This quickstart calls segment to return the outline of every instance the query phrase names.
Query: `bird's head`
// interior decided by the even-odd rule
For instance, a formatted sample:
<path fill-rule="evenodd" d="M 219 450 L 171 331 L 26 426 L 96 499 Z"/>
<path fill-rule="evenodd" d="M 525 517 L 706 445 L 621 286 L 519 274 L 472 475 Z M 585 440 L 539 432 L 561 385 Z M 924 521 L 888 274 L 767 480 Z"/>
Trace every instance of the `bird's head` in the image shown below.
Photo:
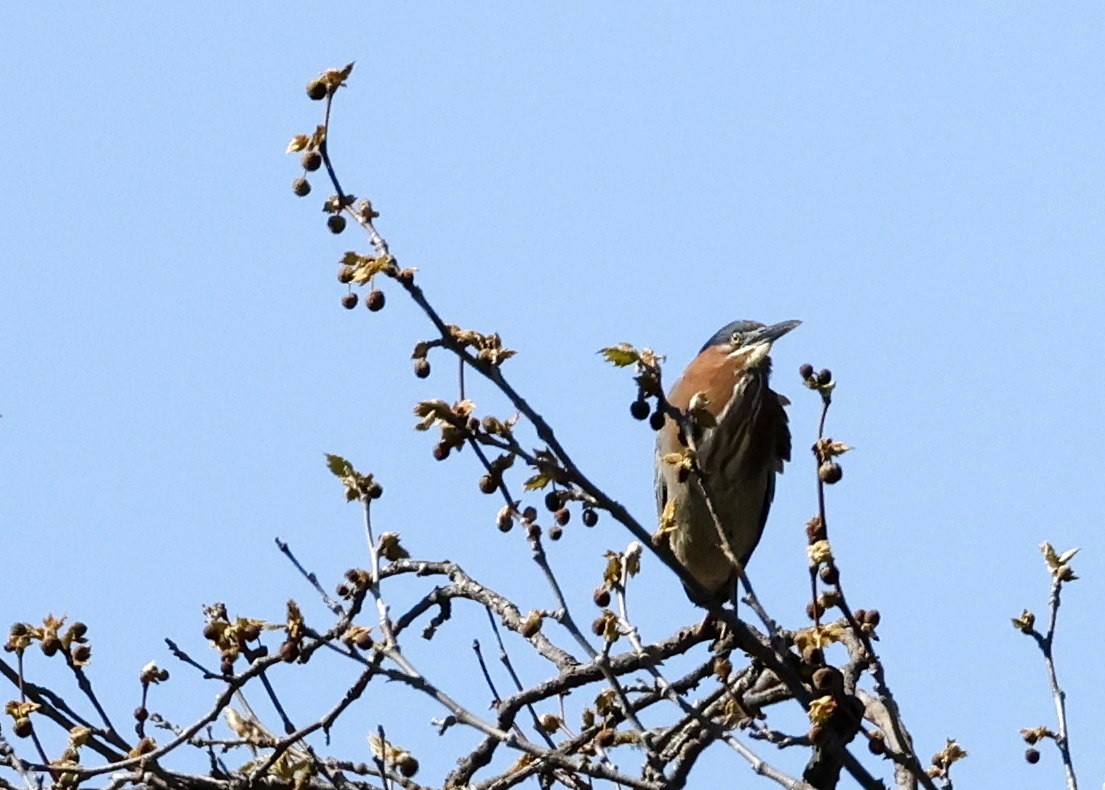
<path fill-rule="evenodd" d="M 713 335 L 701 350 L 700 354 L 710 351 L 724 353 L 729 360 L 744 369 L 759 366 L 769 356 L 773 342 L 801 324 L 799 320 L 790 320 L 771 325 L 765 325 L 756 321 L 738 320 L 728 324 Z"/>

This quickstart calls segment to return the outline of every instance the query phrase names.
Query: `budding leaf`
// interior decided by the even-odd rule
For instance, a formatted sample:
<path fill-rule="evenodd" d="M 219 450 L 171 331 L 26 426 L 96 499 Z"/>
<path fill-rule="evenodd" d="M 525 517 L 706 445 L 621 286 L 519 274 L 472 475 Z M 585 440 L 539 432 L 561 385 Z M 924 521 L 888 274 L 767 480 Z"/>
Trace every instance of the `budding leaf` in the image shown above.
<path fill-rule="evenodd" d="M 1032 632 L 1035 620 L 1035 615 L 1031 612 L 1027 610 L 1023 610 L 1020 616 L 1012 619 L 1012 623 L 1015 628 L 1026 634 L 1030 634 Z"/>
<path fill-rule="evenodd" d="M 809 719 L 814 724 L 823 724 L 829 719 L 836 708 L 836 702 L 830 694 L 810 701 L 808 712 Z"/>
<path fill-rule="evenodd" d="M 299 134 L 294 136 L 288 145 L 285 153 L 294 153 L 306 149 L 309 143 L 310 139 L 306 134 Z"/>
<path fill-rule="evenodd" d="M 326 453 L 327 465 L 332 474 L 340 478 L 347 477 L 354 473 L 354 469 L 350 462 L 338 455 Z"/>
<path fill-rule="evenodd" d="M 604 356 L 607 362 L 617 367 L 625 367 L 634 364 L 640 360 L 640 353 L 630 344 L 626 343 L 622 343 L 617 346 L 603 348 L 598 352 Z"/>
<path fill-rule="evenodd" d="M 542 489 L 546 487 L 552 482 L 552 478 L 548 475 L 544 473 L 538 473 L 526 480 L 523 485 L 524 490 L 529 491 L 533 491 Z"/>

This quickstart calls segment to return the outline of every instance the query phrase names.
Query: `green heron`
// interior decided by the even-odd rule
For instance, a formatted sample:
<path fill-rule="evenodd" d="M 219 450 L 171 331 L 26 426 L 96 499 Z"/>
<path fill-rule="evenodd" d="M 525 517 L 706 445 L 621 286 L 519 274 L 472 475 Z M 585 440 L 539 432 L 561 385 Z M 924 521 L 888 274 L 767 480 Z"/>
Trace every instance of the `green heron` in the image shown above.
<path fill-rule="evenodd" d="M 753 321 L 733 321 L 710 338 L 671 389 L 667 399 L 672 406 L 686 414 L 693 398 L 714 420 L 687 420 L 697 461 L 710 493 L 710 504 L 725 535 L 729 551 L 723 549 L 717 527 L 700 481 L 663 459 L 665 455 L 682 452 L 686 448 L 679 426 L 669 415 L 657 436 L 655 477 L 658 508 L 663 518 L 667 507 L 670 550 L 713 598 L 705 602 L 688 590 L 689 597 L 697 604 L 721 603 L 734 597 L 736 580 L 760 540 L 774 494 L 775 478 L 791 455 L 791 439 L 784 405 L 789 402 L 769 388 L 770 352 L 773 342 L 799 325 L 800 321 L 787 321 L 769 326 Z"/>

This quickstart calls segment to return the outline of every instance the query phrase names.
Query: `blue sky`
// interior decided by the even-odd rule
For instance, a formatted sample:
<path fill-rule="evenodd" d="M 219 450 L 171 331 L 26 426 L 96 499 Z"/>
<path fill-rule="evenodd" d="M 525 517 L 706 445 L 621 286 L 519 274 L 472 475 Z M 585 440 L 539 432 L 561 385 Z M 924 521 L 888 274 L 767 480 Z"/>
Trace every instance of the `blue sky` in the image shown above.
<path fill-rule="evenodd" d="M 1105 65 L 1100 44 L 1105 12 L 1099 4 L 1035 5 L 520 4 L 307 6 L 278 3 L 204 7 L 43 3 L 2 14 L 0 99 L 9 143 L 0 204 L 4 265 L 0 270 L 0 521 L 7 572 L 0 621 L 35 620 L 51 610 L 89 621 L 100 682 L 131 707 L 135 673 L 171 635 L 202 656 L 200 604 L 223 599 L 236 611 L 279 619 L 285 598 L 312 596 L 271 544 L 280 535 L 325 579 L 365 560 L 358 518 L 323 465 L 323 452 L 337 452 L 378 473 L 387 490 L 377 517 L 421 556 L 451 558 L 543 607 L 521 537 L 493 531 L 494 503 L 477 492 L 472 458 L 434 464 L 428 438 L 410 430 L 413 401 L 454 395 L 452 376 L 411 377 L 408 352 L 431 328 L 394 290 L 383 313 L 341 310 L 336 260 L 363 240 L 326 232 L 317 192 L 298 201 L 288 188 L 298 169 L 283 147 L 319 120 L 302 87 L 319 70 L 357 60 L 351 87 L 338 99 L 332 145 L 347 190 L 374 199 L 383 232 L 449 321 L 499 333 L 519 353 L 507 370 L 589 471 L 642 519 L 652 519 L 651 433 L 628 417 L 630 378 L 603 365 L 595 350 L 625 340 L 666 353 L 673 376 L 717 328 L 735 318 L 804 320 L 775 350 L 776 388 L 789 395 L 796 450 L 750 575 L 776 617 L 798 625 L 805 599 L 804 523 L 815 507 L 811 457 L 818 403 L 797 381 L 800 362 L 831 367 L 839 382 L 829 433 L 858 448 L 844 459 L 845 481 L 830 492 L 830 527 L 852 605 L 882 611 L 881 655 L 923 756 L 955 735 L 972 754 L 958 773 L 963 786 L 1036 787 L 1061 781 L 1055 754 L 1027 767 L 1016 729 L 1054 721 L 1040 658 L 1008 623 L 1024 606 L 1043 613 L 1048 585 L 1037 543 L 1083 547 L 1065 600 L 1057 651 L 1082 783 L 1095 787 L 1105 774 L 1105 756 L 1093 748 L 1105 694 L 1092 668 L 1105 566 L 1100 514 L 1105 283 Z M 551 553 L 585 616 L 604 550 L 627 542 L 608 520 L 591 532 L 573 524 Z M 635 609 L 654 638 L 698 617 L 654 562 L 648 562 Z M 394 725 L 412 744 L 431 740 L 422 711 Z M 719 750 L 703 766 L 703 779 L 745 769 Z M 354 744 L 381 719 L 372 708 L 350 727 Z M 476 387 L 480 408 L 505 411 L 500 400 Z"/>

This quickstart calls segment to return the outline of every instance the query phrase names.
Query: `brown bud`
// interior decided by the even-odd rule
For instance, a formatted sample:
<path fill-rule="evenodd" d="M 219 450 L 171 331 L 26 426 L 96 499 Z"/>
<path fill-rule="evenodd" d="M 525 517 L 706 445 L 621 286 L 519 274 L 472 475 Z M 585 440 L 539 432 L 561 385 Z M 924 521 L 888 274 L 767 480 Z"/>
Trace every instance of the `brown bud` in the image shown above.
<path fill-rule="evenodd" d="M 562 499 L 560 493 L 554 489 L 545 494 L 544 502 L 546 509 L 551 512 L 554 512 L 558 510 L 562 507 Z"/>
<path fill-rule="evenodd" d="M 825 386 L 832 382 L 832 372 L 828 369 L 821 369 L 817 374 L 816 378 L 818 385 Z"/>
<path fill-rule="evenodd" d="M 513 519 L 509 510 L 503 509 L 499 514 L 497 518 L 497 528 L 503 533 L 510 531 L 513 525 Z"/>
<path fill-rule="evenodd" d="M 47 656 L 52 656 L 56 654 L 61 647 L 61 641 L 55 636 L 51 636 L 42 640 L 40 646 L 43 653 Z"/>
<path fill-rule="evenodd" d="M 325 83 L 319 79 L 314 79 L 307 84 L 306 91 L 310 99 L 316 101 L 324 99 L 328 93 L 328 89 Z"/>
<path fill-rule="evenodd" d="M 33 731 L 33 726 L 30 718 L 25 716 L 15 719 L 13 726 L 13 731 L 16 736 L 20 738 L 25 738 L 30 736 Z"/>
<path fill-rule="evenodd" d="M 1030 764 L 1035 764 L 1039 762 L 1040 756 L 1040 752 L 1036 749 L 1031 747 L 1025 750 L 1025 759 Z"/>
<path fill-rule="evenodd" d="M 538 524 L 531 522 L 527 522 L 526 527 L 526 532 L 528 540 L 538 540 L 542 534 L 542 529 Z"/>
<path fill-rule="evenodd" d="M 317 151 L 306 151 L 301 157 L 301 163 L 306 171 L 311 172 L 318 170 L 322 163 L 322 159 L 321 154 Z"/>
<path fill-rule="evenodd" d="M 536 508 L 531 506 L 527 506 L 522 512 L 522 516 L 525 521 L 530 522 L 535 521 L 538 515 Z"/>
<path fill-rule="evenodd" d="M 343 266 L 339 268 L 338 277 L 339 282 L 343 284 L 348 284 L 352 282 L 354 275 L 354 271 L 351 267 Z"/>
<path fill-rule="evenodd" d="M 554 519 L 557 524 L 561 526 L 565 525 L 570 522 L 571 513 L 569 509 L 564 507 L 557 510 L 554 514 Z"/>
<path fill-rule="evenodd" d="M 431 370 L 430 363 L 424 358 L 415 361 L 414 366 L 414 372 L 416 376 L 421 379 L 426 379 L 430 374 Z"/>
<path fill-rule="evenodd" d="M 654 411 L 649 418 L 650 427 L 655 431 L 659 431 L 663 428 L 665 421 L 665 415 L 660 411 Z"/>
<path fill-rule="evenodd" d="M 417 774 L 420 767 L 418 760 L 408 753 L 404 752 L 396 761 L 397 766 L 404 777 L 410 778 Z"/>
<path fill-rule="evenodd" d="M 582 520 L 585 526 L 592 527 L 596 525 L 598 520 L 598 514 L 593 508 L 584 508 L 582 515 Z"/>
<path fill-rule="evenodd" d="M 149 712 L 147 708 L 143 706 L 138 706 L 135 710 L 133 715 L 136 720 L 140 722 L 143 722 L 147 720 L 149 716 Z"/>
<path fill-rule="evenodd" d="M 815 516 L 806 524 L 806 531 L 808 542 L 811 544 L 827 539 L 827 531 L 824 524 L 819 516 Z"/>
<path fill-rule="evenodd" d="M 835 694 L 843 690 L 843 676 L 838 668 L 826 666 L 821 666 L 813 673 L 812 680 L 812 685 L 816 690 L 828 693 Z"/>
<path fill-rule="evenodd" d="M 881 620 L 881 616 L 878 610 L 872 609 L 867 612 L 866 621 L 873 629 L 878 626 Z"/>
<path fill-rule="evenodd" d="M 536 635 L 541 629 L 543 622 L 543 618 L 537 611 L 532 611 L 522 625 L 520 632 L 522 636 L 528 639 Z"/>
<path fill-rule="evenodd" d="M 874 732 L 868 741 L 868 748 L 871 754 L 878 756 L 886 755 L 886 746 L 884 737 L 881 732 Z"/>
<path fill-rule="evenodd" d="M 839 482 L 842 478 L 842 468 L 836 462 L 830 461 L 826 461 L 819 466 L 818 475 L 820 480 L 826 484 L 830 485 Z"/>
<path fill-rule="evenodd" d="M 379 290 L 371 290 L 366 298 L 366 305 L 369 310 L 375 312 L 380 311 L 385 306 L 385 295 L 383 291 Z"/>
<path fill-rule="evenodd" d="M 799 374 L 803 380 L 808 380 L 812 378 L 814 374 L 814 370 L 812 365 L 808 363 L 803 363 L 799 369 Z"/>
<path fill-rule="evenodd" d="M 492 494 L 497 490 L 499 482 L 496 477 L 490 474 L 483 474 L 479 480 L 479 490 L 485 494 Z"/>
<path fill-rule="evenodd" d="M 551 541 L 558 541 L 562 537 L 563 533 L 563 528 L 555 523 L 554 525 L 549 528 L 548 535 Z"/>
<path fill-rule="evenodd" d="M 328 217 L 327 221 L 327 225 L 332 234 L 337 234 L 343 232 L 346 226 L 346 221 L 345 217 L 339 214 L 335 214 Z"/>
<path fill-rule="evenodd" d="M 805 663 L 814 666 L 819 666 L 824 664 L 824 657 L 823 652 L 820 648 L 809 645 L 802 651 L 802 658 Z"/>
<path fill-rule="evenodd" d="M 591 623 L 591 630 L 594 635 L 601 638 L 605 633 L 606 627 L 606 619 L 605 615 L 600 615 Z"/>
<path fill-rule="evenodd" d="M 818 601 L 809 601 L 806 606 L 806 614 L 809 619 L 814 620 L 819 619 L 824 612 L 823 609 Z"/>
<path fill-rule="evenodd" d="M 827 565 L 822 565 L 819 571 L 819 576 L 824 583 L 836 586 L 839 581 L 839 571 L 835 564 L 825 564 Z"/>
<path fill-rule="evenodd" d="M 596 743 L 601 747 L 605 748 L 611 746 L 615 742 L 616 734 L 614 730 L 609 728 L 604 728 L 596 734 Z"/>
<path fill-rule="evenodd" d="M 445 442 L 439 442 L 433 446 L 433 458 L 438 461 L 442 461 L 449 457 L 451 449 Z"/>
<path fill-rule="evenodd" d="M 72 648 L 71 655 L 73 660 L 78 663 L 84 663 L 88 662 L 91 656 L 91 647 L 86 644 L 77 644 Z"/>
<path fill-rule="evenodd" d="M 808 737 L 811 743 L 816 746 L 823 745 L 828 735 L 828 730 L 822 725 L 814 725 L 808 732 Z"/>
<path fill-rule="evenodd" d="M 282 644 L 278 652 L 279 658 L 286 663 L 291 663 L 297 660 L 300 654 L 299 646 L 297 642 L 289 639 Z"/>
<path fill-rule="evenodd" d="M 650 403 L 643 399 L 639 399 L 632 402 L 630 408 L 630 412 L 633 417 L 638 420 L 644 420 L 648 418 L 651 411 Z"/>
<path fill-rule="evenodd" d="M 354 292 L 349 292 L 342 296 L 341 303 L 343 307 L 350 310 L 356 307 L 358 303 L 358 295 Z"/>
<path fill-rule="evenodd" d="M 596 606 L 603 608 L 607 607 L 610 603 L 611 599 L 610 592 L 604 587 L 599 587 L 594 590 L 593 596 L 593 600 Z"/>
<path fill-rule="evenodd" d="M 292 185 L 293 193 L 300 197 L 303 197 L 309 194 L 311 190 L 311 186 L 309 182 L 306 178 L 300 177 L 293 180 Z"/>
<path fill-rule="evenodd" d="M 79 640 L 83 638 L 87 632 L 88 627 L 84 622 L 76 621 L 68 628 L 69 637 L 74 640 Z"/>

